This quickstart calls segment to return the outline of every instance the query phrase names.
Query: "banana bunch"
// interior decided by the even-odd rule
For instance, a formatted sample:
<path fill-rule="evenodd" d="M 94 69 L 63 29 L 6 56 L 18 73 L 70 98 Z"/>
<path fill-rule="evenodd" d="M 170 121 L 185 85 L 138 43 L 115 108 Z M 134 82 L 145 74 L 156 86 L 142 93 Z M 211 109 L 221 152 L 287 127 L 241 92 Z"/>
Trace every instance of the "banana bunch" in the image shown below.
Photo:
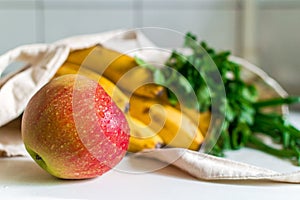
<path fill-rule="evenodd" d="M 148 84 L 152 79 L 152 74 L 147 70 L 137 66 L 133 58 L 105 48 L 101 46 L 96 46 L 87 49 L 71 52 L 65 63 L 60 67 L 55 76 L 60 76 L 66 74 L 81 74 L 97 81 L 112 98 L 120 109 L 124 112 L 130 127 L 130 131 L 129 152 L 137 152 L 146 149 L 150 149 L 159 148 L 163 146 L 179 147 L 197 150 L 200 146 L 204 139 L 201 130 L 205 130 L 205 128 L 198 126 L 189 116 L 176 108 L 168 104 L 164 99 L 165 92 L 163 87 L 155 84 Z"/>
<path fill-rule="evenodd" d="M 146 69 L 138 66 L 133 58 L 115 51 L 108 49 L 99 45 L 97 46 L 82 50 L 74 51 L 70 53 L 66 61 L 67 63 L 71 63 L 85 68 L 102 75 L 110 80 L 114 83 L 123 91 L 151 98 L 155 98 L 163 93 L 164 89 L 163 87 L 155 84 L 146 84 L 152 81 L 152 74 Z"/>
<path fill-rule="evenodd" d="M 151 99 L 134 95 L 132 95 L 130 99 L 130 107 L 129 112 L 132 117 L 136 118 L 146 124 L 156 132 L 164 141 L 166 145 L 176 147 L 186 148 L 194 150 L 198 150 L 199 146 L 204 139 L 201 132 L 193 121 L 183 113 L 179 111 L 179 110 L 159 99 Z"/>

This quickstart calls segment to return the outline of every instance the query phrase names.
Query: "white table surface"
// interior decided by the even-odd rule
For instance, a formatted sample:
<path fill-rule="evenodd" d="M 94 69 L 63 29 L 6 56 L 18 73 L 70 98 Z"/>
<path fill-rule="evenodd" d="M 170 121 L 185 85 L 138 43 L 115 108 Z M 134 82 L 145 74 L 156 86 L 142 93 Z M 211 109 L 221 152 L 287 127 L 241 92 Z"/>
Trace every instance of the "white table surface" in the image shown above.
<path fill-rule="evenodd" d="M 117 169 L 125 167 L 131 171 L 138 171 L 141 167 L 134 164 L 128 159 L 124 159 L 118 167 L 99 177 L 89 180 L 69 181 L 57 179 L 49 175 L 36 165 L 30 157 L 20 157 L 16 158 L 8 158 L 0 159 L 0 199 L 42 199 L 104 199 L 129 200 L 138 199 L 140 200 L 169 199 L 175 200 L 180 199 L 216 199 L 220 200 L 227 199 L 237 199 L 241 200 L 252 199 L 270 199 L 274 200 L 291 199 L 299 199 L 300 193 L 300 184 L 294 184 L 276 183 L 264 181 L 221 181 L 209 182 L 196 179 L 172 166 L 168 166 L 154 172 L 133 174 L 133 173 L 123 172 Z M 269 168 L 274 170 L 286 172 L 300 170 L 300 167 L 295 166 L 290 163 L 251 149 L 244 148 L 244 149 L 227 153 L 228 158 L 245 162 Z M 291 114 L 291 121 L 299 127 L 296 123 L 300 121 L 300 114 Z M 147 167 L 158 164 L 157 161 L 148 161 L 143 162 Z"/>

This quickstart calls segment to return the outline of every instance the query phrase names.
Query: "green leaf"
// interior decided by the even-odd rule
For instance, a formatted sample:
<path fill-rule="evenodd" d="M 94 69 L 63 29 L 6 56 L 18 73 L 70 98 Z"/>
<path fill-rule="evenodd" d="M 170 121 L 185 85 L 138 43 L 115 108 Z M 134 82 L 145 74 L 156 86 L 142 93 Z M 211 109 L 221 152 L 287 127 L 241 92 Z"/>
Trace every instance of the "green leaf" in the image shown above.
<path fill-rule="evenodd" d="M 155 71 L 154 69 L 153 78 L 153 79 L 156 84 L 163 85 L 165 84 L 166 80 L 164 75 L 160 69 L 156 69 Z"/>
<path fill-rule="evenodd" d="M 156 69 L 157 68 L 151 65 L 152 64 L 147 63 L 142 59 L 136 56 L 134 57 L 135 61 L 139 66 L 144 67 L 152 71 L 155 71 Z"/>

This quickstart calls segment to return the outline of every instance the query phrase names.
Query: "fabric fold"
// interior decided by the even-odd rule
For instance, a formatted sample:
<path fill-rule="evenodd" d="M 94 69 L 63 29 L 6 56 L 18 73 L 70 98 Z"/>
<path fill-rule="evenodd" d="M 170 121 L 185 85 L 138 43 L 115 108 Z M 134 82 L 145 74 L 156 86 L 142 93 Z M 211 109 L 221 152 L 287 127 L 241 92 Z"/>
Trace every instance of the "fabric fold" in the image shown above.
<path fill-rule="evenodd" d="M 248 164 L 214 156 L 199 152 L 189 150 L 185 149 L 175 148 L 168 148 L 170 149 L 165 149 L 149 150 L 138 153 L 135 156 L 155 159 L 175 166 L 182 170 L 199 179 L 204 180 L 212 181 L 213 180 L 266 180 L 280 182 L 296 183 L 300 183 L 300 171 L 293 172 L 289 173 L 282 173 Z"/>

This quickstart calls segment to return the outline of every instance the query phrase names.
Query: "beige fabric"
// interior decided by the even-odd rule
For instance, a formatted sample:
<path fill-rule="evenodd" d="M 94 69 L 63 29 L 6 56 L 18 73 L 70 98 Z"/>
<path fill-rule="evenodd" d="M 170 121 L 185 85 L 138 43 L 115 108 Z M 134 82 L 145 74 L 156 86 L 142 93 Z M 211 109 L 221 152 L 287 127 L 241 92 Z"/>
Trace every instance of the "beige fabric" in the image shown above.
<path fill-rule="evenodd" d="M 67 47 L 63 46 L 59 46 L 47 45 L 42 44 L 40 45 L 32 45 L 22 46 L 13 50 L 8 52 L 0 57 L 0 75 L 8 65 L 15 61 L 22 61 L 27 64 L 24 70 L 7 79 L 2 80 L 2 86 L 0 92 L 0 126 L 1 126 L 14 119 L 20 115 L 23 111 L 27 103 L 33 94 L 45 84 L 49 81 L 59 67 L 64 62 L 68 55 L 69 51 Z"/>
<path fill-rule="evenodd" d="M 193 151 L 185 149 L 175 148 L 168 149 L 163 149 L 151 150 L 139 153 L 134 156 L 138 156 L 157 159 L 158 160 L 173 165 L 195 177 L 202 180 L 266 180 L 280 182 L 300 183 L 300 171 L 293 172 L 289 173 L 281 173 L 277 172 L 264 168 L 258 167 L 244 163 L 222 158 L 217 157 L 198 152 Z"/>
<path fill-rule="evenodd" d="M 22 156 L 26 155 L 26 151 L 23 144 L 20 131 L 21 129 L 21 117 L 20 117 L 1 127 L 0 128 L 0 157 Z"/>
<path fill-rule="evenodd" d="M 20 115 L 25 108 L 28 101 L 34 94 L 38 90 L 52 78 L 56 71 L 63 63 L 71 50 L 81 49 L 100 44 L 106 47 L 131 55 L 134 50 L 144 47 L 155 47 L 142 33 L 137 30 L 127 31 L 118 30 L 112 32 L 74 37 L 65 39 L 52 44 L 39 44 L 22 46 L 8 52 L 0 57 L 0 75 L 13 61 L 22 61 L 28 64 L 24 69 L 4 78 L 0 79 L 0 152 L 1 156 L 15 156 L 27 154 L 22 143 L 20 132 Z M 143 156 L 152 158 L 172 164 L 198 178 L 206 180 L 245 180 L 250 179 L 257 180 L 261 179 L 286 182 L 300 182 L 300 173 L 282 174 L 266 169 L 221 158 L 218 158 L 197 152 L 173 148 L 175 149 L 163 149 L 136 154 L 139 156 Z M 162 60 L 168 57 L 168 50 L 164 54 L 147 51 L 135 51 L 135 55 L 139 56 L 146 60 Z M 266 84 L 273 84 L 276 94 L 282 96 L 286 94 L 274 80 L 270 78 L 260 70 L 255 75 Z M 241 59 L 233 57 L 236 61 L 249 66 L 246 70 L 253 70 L 253 67 Z M 178 158 L 174 163 L 173 157 Z M 253 80 L 257 83 L 257 78 Z"/>

